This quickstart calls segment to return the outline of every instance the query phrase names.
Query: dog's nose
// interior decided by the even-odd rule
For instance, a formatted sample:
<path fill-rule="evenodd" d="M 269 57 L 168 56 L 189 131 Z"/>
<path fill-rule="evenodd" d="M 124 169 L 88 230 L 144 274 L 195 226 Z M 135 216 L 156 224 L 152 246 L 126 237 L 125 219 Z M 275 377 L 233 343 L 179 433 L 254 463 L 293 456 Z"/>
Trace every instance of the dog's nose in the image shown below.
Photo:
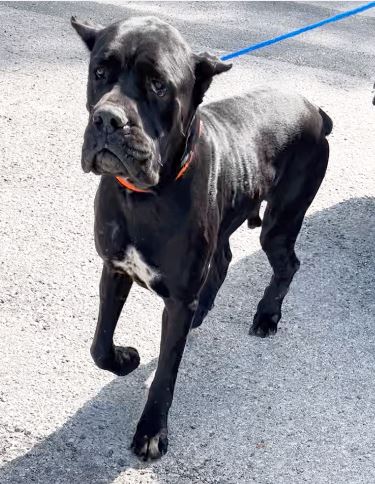
<path fill-rule="evenodd" d="M 127 124 L 128 120 L 123 110 L 114 106 L 104 106 L 99 108 L 94 112 L 93 117 L 93 122 L 98 130 L 104 130 L 108 132 L 112 132 L 123 127 Z"/>

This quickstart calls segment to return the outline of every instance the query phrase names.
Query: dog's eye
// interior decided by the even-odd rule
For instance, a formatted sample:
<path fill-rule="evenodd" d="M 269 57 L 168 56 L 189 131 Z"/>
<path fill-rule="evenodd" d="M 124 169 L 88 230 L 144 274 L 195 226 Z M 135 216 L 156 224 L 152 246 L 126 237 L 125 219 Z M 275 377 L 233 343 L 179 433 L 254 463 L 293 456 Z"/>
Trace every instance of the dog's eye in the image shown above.
<path fill-rule="evenodd" d="M 99 79 L 104 79 L 106 75 L 106 71 L 105 71 L 104 67 L 97 67 L 94 72 L 96 79 L 101 80 Z"/>
<path fill-rule="evenodd" d="M 150 81 L 151 90 L 157 95 L 160 97 L 163 97 L 166 93 L 167 89 L 165 84 L 161 81 L 156 79 L 154 79 Z"/>

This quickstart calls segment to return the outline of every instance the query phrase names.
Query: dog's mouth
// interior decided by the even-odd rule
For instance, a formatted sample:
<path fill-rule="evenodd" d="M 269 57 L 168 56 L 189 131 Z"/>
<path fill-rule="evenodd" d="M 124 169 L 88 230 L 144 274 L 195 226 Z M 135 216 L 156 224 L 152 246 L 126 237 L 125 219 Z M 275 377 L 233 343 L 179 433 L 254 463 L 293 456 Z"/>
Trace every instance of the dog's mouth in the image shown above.
<path fill-rule="evenodd" d="M 89 170 L 83 171 L 90 171 L 96 175 L 106 175 L 117 176 L 123 178 L 130 183 L 141 189 L 146 189 L 156 185 L 159 179 L 158 174 L 154 172 L 151 167 L 152 155 L 148 152 L 141 151 L 134 148 L 127 149 L 124 157 L 125 159 L 120 158 L 112 149 L 107 147 L 95 153 Z"/>
<path fill-rule="evenodd" d="M 104 131 L 100 131 L 90 122 L 85 131 L 81 162 L 83 171 L 87 173 L 91 172 L 97 175 L 109 175 L 124 178 L 137 187 L 144 189 L 152 187 L 159 183 L 160 159 L 160 152 L 159 143 L 146 136 L 144 132 L 138 127 L 134 127 L 114 130 L 113 132 Z"/>
<path fill-rule="evenodd" d="M 117 176 L 125 175 L 125 167 L 119 158 L 111 151 L 106 148 L 97 152 L 94 156 L 91 167 L 92 172 L 97 175 L 109 174 Z"/>

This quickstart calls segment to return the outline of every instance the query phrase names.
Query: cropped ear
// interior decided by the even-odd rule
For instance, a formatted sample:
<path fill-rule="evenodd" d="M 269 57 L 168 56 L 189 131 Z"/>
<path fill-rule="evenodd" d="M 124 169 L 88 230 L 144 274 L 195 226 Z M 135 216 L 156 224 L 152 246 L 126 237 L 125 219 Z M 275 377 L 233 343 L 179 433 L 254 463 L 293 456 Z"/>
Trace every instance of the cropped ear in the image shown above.
<path fill-rule="evenodd" d="M 197 107 L 202 102 L 204 95 L 211 83 L 214 76 L 230 70 L 233 64 L 224 63 L 217 57 L 206 52 L 194 56 L 195 66 L 195 76 L 194 99 Z"/>
<path fill-rule="evenodd" d="M 85 21 L 81 22 L 76 17 L 72 16 L 71 19 L 71 24 L 86 45 L 89 51 L 92 51 L 98 34 L 103 28 L 101 25 L 96 25 L 89 21 Z"/>

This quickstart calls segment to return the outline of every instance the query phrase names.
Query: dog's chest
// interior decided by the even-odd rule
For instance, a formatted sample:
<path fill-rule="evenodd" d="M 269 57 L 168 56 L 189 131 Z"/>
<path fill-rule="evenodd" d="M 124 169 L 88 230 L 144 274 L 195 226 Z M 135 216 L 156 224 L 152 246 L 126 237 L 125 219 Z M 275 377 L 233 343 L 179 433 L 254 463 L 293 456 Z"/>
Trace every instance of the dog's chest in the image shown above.
<path fill-rule="evenodd" d="M 119 260 L 113 260 L 113 265 L 118 268 L 121 269 L 138 282 L 142 283 L 148 288 L 152 291 L 152 283 L 159 279 L 160 276 L 157 270 L 149 265 L 145 260 L 141 253 L 133 246 L 129 245 L 125 252 L 123 259 Z"/>

